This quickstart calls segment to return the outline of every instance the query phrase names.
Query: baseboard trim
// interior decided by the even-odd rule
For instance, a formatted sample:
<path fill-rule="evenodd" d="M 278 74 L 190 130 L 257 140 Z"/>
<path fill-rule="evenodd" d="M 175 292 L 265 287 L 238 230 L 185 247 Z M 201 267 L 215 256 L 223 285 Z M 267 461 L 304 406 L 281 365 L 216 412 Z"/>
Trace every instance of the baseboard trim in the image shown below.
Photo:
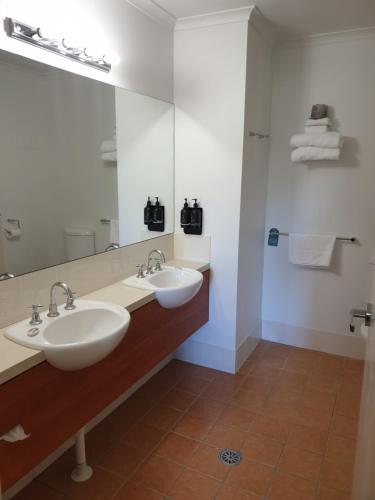
<path fill-rule="evenodd" d="M 230 373 L 235 373 L 236 367 L 236 351 L 219 346 L 188 339 L 175 351 L 175 358 L 187 362 Z"/>
<path fill-rule="evenodd" d="M 255 349 L 261 339 L 262 333 L 262 327 L 261 322 L 252 335 L 244 339 L 241 344 L 237 347 L 236 356 L 236 372 L 237 372 Z"/>
<path fill-rule="evenodd" d="M 297 326 L 285 324 L 267 320 L 263 320 L 262 327 L 262 339 L 271 341 L 298 347 L 321 351 L 323 352 L 360 359 L 364 359 L 365 355 L 365 342 L 363 338 L 359 336 L 346 335 L 323 331 L 316 330 Z"/>

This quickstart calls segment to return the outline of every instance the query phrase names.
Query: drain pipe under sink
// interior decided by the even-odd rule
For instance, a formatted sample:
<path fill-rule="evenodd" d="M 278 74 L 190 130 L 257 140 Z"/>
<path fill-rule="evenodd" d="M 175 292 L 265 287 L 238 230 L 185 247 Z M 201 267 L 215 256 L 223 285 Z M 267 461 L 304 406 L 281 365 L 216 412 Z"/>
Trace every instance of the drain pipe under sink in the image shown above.
<path fill-rule="evenodd" d="M 93 469 L 87 464 L 86 460 L 85 437 L 85 432 L 83 427 L 76 433 L 75 438 L 75 446 L 76 462 L 76 466 L 71 473 L 71 479 L 76 482 L 82 482 L 86 481 L 92 477 L 93 473 Z"/>

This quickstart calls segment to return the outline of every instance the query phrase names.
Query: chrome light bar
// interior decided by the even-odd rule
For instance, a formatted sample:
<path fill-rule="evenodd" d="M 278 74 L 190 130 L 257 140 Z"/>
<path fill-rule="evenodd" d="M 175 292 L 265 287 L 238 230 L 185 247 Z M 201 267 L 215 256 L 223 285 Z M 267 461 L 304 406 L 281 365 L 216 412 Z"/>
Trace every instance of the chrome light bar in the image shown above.
<path fill-rule="evenodd" d="M 108 73 L 111 69 L 111 64 L 107 61 L 105 56 L 101 56 L 97 57 L 89 53 L 88 49 L 77 47 L 71 47 L 67 44 L 65 39 L 52 39 L 43 36 L 41 29 L 32 27 L 14 19 L 8 17 L 4 19 L 4 29 L 9 37 L 19 40 L 55 53 L 94 68 Z"/>

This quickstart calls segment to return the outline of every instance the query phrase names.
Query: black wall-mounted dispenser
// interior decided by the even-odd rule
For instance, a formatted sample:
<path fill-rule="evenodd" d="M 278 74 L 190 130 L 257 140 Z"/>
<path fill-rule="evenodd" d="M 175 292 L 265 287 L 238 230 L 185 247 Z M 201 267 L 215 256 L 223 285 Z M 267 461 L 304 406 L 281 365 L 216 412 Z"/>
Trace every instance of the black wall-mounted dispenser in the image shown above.
<path fill-rule="evenodd" d="M 191 208 L 188 203 L 187 198 L 185 198 L 185 202 L 183 207 L 180 213 L 180 224 L 183 229 L 185 234 L 191 234 L 200 235 L 202 234 L 203 218 L 203 208 L 199 207 L 197 199 L 193 199 L 195 204 Z"/>
<path fill-rule="evenodd" d="M 144 224 L 148 226 L 148 231 L 164 232 L 165 228 L 165 207 L 159 202 L 159 197 L 155 197 L 156 201 L 154 205 L 153 205 L 149 196 L 146 205 L 144 208 Z"/>

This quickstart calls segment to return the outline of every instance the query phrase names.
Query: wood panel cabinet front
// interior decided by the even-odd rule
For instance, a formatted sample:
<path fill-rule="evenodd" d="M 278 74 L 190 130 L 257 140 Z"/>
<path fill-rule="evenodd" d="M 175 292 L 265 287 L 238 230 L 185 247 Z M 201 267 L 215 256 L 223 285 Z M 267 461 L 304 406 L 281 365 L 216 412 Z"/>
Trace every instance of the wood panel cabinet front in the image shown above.
<path fill-rule="evenodd" d="M 0 386 L 0 436 L 18 424 L 23 425 L 26 433 L 31 434 L 28 439 L 15 443 L 4 443 L 0 448 L 0 479 L 4 491 L 26 474 L 94 417 L 125 392 L 169 354 L 175 351 L 178 346 L 208 321 L 209 305 L 209 271 L 205 271 L 202 288 L 194 299 L 182 307 L 170 310 L 161 308 L 155 300 L 132 313 L 128 332 L 121 344 L 106 358 L 97 364 L 85 369 L 72 372 L 61 371 L 44 362 Z"/>

